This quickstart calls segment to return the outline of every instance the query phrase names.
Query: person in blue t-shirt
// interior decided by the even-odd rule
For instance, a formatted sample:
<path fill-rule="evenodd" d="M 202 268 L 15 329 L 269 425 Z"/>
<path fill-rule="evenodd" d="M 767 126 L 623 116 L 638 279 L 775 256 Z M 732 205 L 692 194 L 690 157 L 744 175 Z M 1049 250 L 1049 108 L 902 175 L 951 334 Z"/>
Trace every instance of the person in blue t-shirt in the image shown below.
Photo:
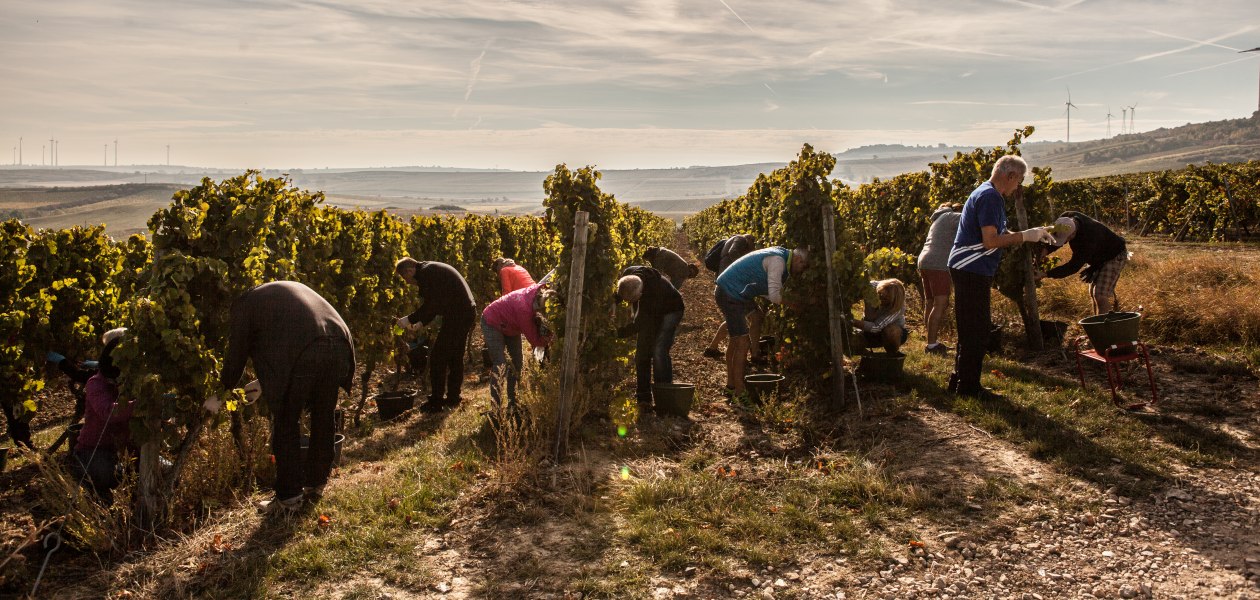
<path fill-rule="evenodd" d="M 1014 232 L 1007 231 L 1005 199 L 1018 191 L 1028 170 L 1026 162 L 1018 156 L 1008 155 L 998 159 L 993 168 L 990 179 L 974 190 L 964 204 L 958 229 L 948 261 L 951 278 L 955 291 L 955 312 L 958 343 L 954 372 L 949 379 L 949 390 L 960 395 L 979 396 L 983 388 L 980 382 L 984 355 L 991 327 L 990 289 L 1002 255 L 1002 248 L 1013 246 L 1026 242 L 1054 243 L 1054 238 L 1048 230 L 1040 227 Z"/>

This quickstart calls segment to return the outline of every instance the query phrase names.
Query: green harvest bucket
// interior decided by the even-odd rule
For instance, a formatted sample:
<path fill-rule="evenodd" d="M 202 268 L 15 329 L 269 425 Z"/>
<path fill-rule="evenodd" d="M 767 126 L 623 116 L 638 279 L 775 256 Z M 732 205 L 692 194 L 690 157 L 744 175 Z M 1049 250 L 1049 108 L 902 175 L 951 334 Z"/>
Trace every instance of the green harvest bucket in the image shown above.
<path fill-rule="evenodd" d="M 890 382 L 900 381 L 903 373 L 905 354 L 899 352 L 890 354 L 886 353 L 873 353 L 862 356 L 857 371 L 863 378 L 875 381 Z"/>
<path fill-rule="evenodd" d="M 1087 317 L 1078 321 L 1095 350 L 1101 351 L 1113 346 L 1128 345 L 1139 340 L 1140 313 L 1132 312 L 1113 312 Z"/>
<path fill-rule="evenodd" d="M 775 397 L 779 394 L 782 383 L 786 378 L 779 374 L 767 373 L 765 374 L 755 374 L 745 376 L 745 383 L 750 401 L 755 404 L 760 404 Z"/>
<path fill-rule="evenodd" d="M 694 400 L 695 386 L 691 383 L 658 383 L 653 385 L 653 395 L 655 410 L 658 414 L 682 417 L 687 418 Z"/>

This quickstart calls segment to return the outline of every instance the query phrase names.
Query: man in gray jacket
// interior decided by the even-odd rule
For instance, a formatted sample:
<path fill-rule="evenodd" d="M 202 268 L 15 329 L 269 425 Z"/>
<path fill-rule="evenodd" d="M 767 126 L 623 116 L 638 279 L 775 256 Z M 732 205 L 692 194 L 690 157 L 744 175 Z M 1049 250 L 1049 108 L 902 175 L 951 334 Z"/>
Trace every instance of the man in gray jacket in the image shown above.
<path fill-rule="evenodd" d="M 272 415 L 272 447 L 277 473 L 274 500 L 263 503 L 263 508 L 272 513 L 290 512 L 301 506 L 305 495 L 315 499 L 320 495 L 331 471 L 334 452 L 334 415 L 339 387 L 350 392 L 355 365 L 352 337 L 340 315 L 327 301 L 305 285 L 290 281 L 277 281 L 254 287 L 240 296 L 231 309 L 229 346 L 221 377 L 225 390 L 238 386 L 248 358 L 252 363 Z M 301 461 L 299 420 L 304 411 L 311 412 L 310 442 L 305 464 Z M 217 412 L 217 402 L 206 407 Z"/>

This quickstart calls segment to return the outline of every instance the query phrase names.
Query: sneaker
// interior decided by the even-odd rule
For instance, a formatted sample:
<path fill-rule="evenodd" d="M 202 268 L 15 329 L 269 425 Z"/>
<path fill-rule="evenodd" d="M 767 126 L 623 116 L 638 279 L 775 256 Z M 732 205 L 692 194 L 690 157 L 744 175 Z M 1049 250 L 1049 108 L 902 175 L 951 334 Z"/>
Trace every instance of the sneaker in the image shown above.
<path fill-rule="evenodd" d="M 322 497 L 326 484 L 317 486 L 305 487 L 303 489 L 303 495 L 305 499 L 314 502 L 320 500 Z"/>
<path fill-rule="evenodd" d="M 722 359 L 724 355 L 723 351 L 713 348 L 706 348 L 703 352 L 703 356 L 709 358 L 718 359 Z"/>
<path fill-rule="evenodd" d="M 949 347 L 942 343 L 937 343 L 939 344 L 926 346 L 924 350 L 925 354 L 934 354 L 944 356 L 949 352 Z"/>
<path fill-rule="evenodd" d="M 271 516 L 288 516 L 297 512 L 302 507 L 305 497 L 301 494 L 285 499 L 275 498 L 259 502 L 257 506 L 260 511 L 266 515 Z"/>

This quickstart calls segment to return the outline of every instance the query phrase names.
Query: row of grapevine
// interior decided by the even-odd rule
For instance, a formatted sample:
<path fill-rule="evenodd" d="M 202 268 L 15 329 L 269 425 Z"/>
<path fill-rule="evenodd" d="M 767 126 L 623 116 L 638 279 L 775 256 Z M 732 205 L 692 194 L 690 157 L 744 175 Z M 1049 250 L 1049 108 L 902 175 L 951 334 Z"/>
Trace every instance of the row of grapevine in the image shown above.
<path fill-rule="evenodd" d="M 549 318 L 555 325 L 562 344 L 580 343 L 581 369 L 579 376 L 582 388 L 609 389 L 614 381 L 622 377 L 632 347 L 628 340 L 618 340 L 615 335 L 615 285 L 622 269 L 633 264 L 644 264 L 643 253 L 648 246 L 668 245 L 673 239 L 674 223 L 636 207 L 625 205 L 599 189 L 598 184 L 601 174 L 590 166 L 572 170 L 560 164 L 544 181 L 546 221 L 559 235 L 562 246 L 555 286 L 559 303 L 548 307 Z M 582 323 L 575 325 L 566 322 L 564 307 L 570 302 L 569 293 L 575 217 L 578 211 L 587 211 L 590 222 L 582 287 Z M 574 422 L 581 419 L 585 406 L 579 406 L 571 415 Z M 619 407 L 610 405 L 615 416 Z"/>
<path fill-rule="evenodd" d="M 322 205 L 322 194 L 295 189 L 285 179 L 265 179 L 254 171 L 218 182 L 206 179 L 197 187 L 176 193 L 170 205 L 150 218 L 151 244 L 141 235 L 115 244 L 100 227 L 36 232 L 16 221 L 5 222 L 0 244 L 4 289 L 0 307 L 0 334 L 9 341 L 0 357 L 0 397 L 19 423 L 30 418 L 44 374 L 41 368 L 45 350 L 59 347 L 71 356 L 94 356 L 102 330 L 122 324 L 131 332 L 114 354 L 123 370 L 120 393 L 136 402 L 132 429 L 141 448 L 142 489 L 150 520 L 160 520 L 178 477 L 180 463 L 203 426 L 201 403 L 210 395 L 225 393 L 216 381 L 226 344 L 231 302 L 243 291 L 266 281 L 281 279 L 302 281 L 323 295 L 342 313 L 355 336 L 356 352 L 365 369 L 363 383 L 394 348 L 390 326 L 397 315 L 412 311 L 419 299 L 394 275 L 394 262 L 403 256 L 447 262 L 465 274 L 481 306 L 497 297 L 498 280 L 490 265 L 497 256 L 511 256 L 539 276 L 560 264 L 564 218 L 504 217 L 413 217 L 408 223 L 384 212 L 349 211 Z M 606 212 L 617 250 L 591 253 L 591 260 L 613 259 L 621 266 L 641 256 L 646 245 L 666 243 L 673 223 L 613 202 Z M 175 459 L 176 469 L 162 481 L 157 465 L 160 455 Z M 607 305 L 612 285 L 602 281 L 587 288 Z M 227 402 L 228 414 L 241 407 L 238 391 Z"/>
<path fill-rule="evenodd" d="M 0 225 L 0 334 L 5 341 L 0 354 L 0 397 L 14 442 L 30 445 L 27 425 L 37 410 L 36 393 L 44 387 L 42 367 L 46 350 L 56 350 L 71 356 L 86 356 L 96 351 L 100 334 L 119 318 L 120 301 L 134 292 L 141 268 L 149 261 L 149 245 L 143 236 L 134 236 L 118 244 L 105 234 L 103 227 L 77 227 L 61 230 L 35 231 L 14 219 Z"/>
<path fill-rule="evenodd" d="M 1076 210 L 1140 234 L 1167 234 L 1178 240 L 1214 241 L 1260 232 L 1260 161 L 1249 161 L 1244 163 L 1191 165 L 1179 170 L 1089 178 L 1054 183 L 1053 198 L 1060 210 Z"/>

